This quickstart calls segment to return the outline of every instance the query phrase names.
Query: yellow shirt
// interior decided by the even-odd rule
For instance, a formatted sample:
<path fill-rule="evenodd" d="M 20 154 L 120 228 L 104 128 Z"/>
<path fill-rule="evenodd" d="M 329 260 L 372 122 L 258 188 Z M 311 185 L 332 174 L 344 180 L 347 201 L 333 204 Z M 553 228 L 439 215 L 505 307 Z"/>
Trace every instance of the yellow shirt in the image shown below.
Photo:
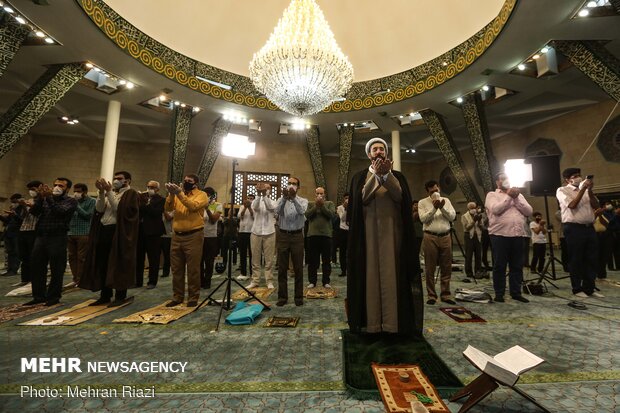
<path fill-rule="evenodd" d="M 181 191 L 178 195 L 168 195 L 165 204 L 165 211 L 170 212 L 174 211 L 173 227 L 173 231 L 178 232 L 185 232 L 204 228 L 204 210 L 208 203 L 208 198 L 205 192 L 194 188 L 188 195 Z"/>

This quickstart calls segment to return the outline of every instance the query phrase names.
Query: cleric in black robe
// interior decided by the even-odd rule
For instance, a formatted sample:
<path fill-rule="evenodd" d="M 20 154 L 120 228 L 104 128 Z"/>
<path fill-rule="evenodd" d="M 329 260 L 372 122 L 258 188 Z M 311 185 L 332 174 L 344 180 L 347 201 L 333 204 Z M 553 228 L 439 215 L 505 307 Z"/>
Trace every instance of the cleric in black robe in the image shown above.
<path fill-rule="evenodd" d="M 366 144 L 366 152 L 371 162 L 371 167 L 358 172 L 353 176 L 349 192 L 350 196 L 347 214 L 349 225 L 347 300 L 348 322 L 352 333 L 376 333 L 384 331 L 408 335 L 422 335 L 423 321 L 423 299 L 419 257 L 414 254 L 414 234 L 411 205 L 412 201 L 407 182 L 403 174 L 393 170 L 383 175 L 375 175 L 373 166 L 379 156 L 384 162 L 387 158 L 387 144 L 381 138 L 373 138 Z M 395 214 L 391 227 L 377 225 L 367 230 L 366 225 L 374 219 L 380 220 L 373 208 L 391 203 L 391 210 L 379 210 L 388 214 Z M 368 232 L 373 236 L 378 236 L 379 249 L 366 252 L 366 238 Z M 367 294 L 374 294 L 374 291 L 367 291 L 368 279 L 373 282 L 381 298 L 367 304 Z M 378 267 L 381 263 L 381 274 L 367 274 L 367 265 Z M 371 154 L 377 144 L 382 144 L 385 148 L 380 155 Z M 395 269 L 392 274 L 382 271 L 386 260 L 393 260 L 386 266 Z M 363 190 L 367 194 L 366 205 L 363 205 Z M 394 252 L 399 247 L 400 251 L 397 259 Z M 392 245 L 391 252 L 387 246 L 382 252 L 382 246 Z M 389 201 L 396 196 L 401 202 Z M 373 319 L 372 325 L 368 325 L 368 318 Z M 372 312 L 372 318 L 368 316 L 368 311 Z M 391 314 L 381 313 L 383 310 Z M 398 320 L 391 324 L 390 320 Z M 398 191 L 393 194 L 389 191 Z M 376 303 L 380 303 L 378 309 Z"/>

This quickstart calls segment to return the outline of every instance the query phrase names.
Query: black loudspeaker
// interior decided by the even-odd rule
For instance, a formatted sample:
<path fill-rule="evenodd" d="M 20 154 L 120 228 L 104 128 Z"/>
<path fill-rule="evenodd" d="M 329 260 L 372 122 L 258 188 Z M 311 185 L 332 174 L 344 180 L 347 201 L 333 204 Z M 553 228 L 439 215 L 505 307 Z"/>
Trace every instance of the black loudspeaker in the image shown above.
<path fill-rule="evenodd" d="M 528 158 L 527 162 L 531 163 L 532 167 L 532 180 L 530 184 L 530 194 L 535 196 L 554 195 L 558 187 L 562 186 L 562 181 L 560 169 L 560 155 L 548 155 L 546 156 L 538 156 Z"/>

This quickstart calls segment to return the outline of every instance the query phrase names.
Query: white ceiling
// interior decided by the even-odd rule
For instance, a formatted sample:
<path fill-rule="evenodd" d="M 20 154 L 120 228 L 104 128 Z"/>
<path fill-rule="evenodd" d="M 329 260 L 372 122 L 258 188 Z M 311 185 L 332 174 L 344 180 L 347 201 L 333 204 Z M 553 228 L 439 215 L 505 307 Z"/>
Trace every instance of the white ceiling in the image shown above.
<path fill-rule="evenodd" d="M 356 82 L 378 78 L 404 71 L 433 59 L 468 39 L 497 16 L 505 0 L 317 0 L 343 53 L 347 55 L 354 68 Z M 107 4 L 123 17 L 142 31 L 167 46 L 198 61 L 244 76 L 249 76 L 248 65 L 253 55 L 265 44 L 290 0 L 166 0 L 106 0 Z"/>

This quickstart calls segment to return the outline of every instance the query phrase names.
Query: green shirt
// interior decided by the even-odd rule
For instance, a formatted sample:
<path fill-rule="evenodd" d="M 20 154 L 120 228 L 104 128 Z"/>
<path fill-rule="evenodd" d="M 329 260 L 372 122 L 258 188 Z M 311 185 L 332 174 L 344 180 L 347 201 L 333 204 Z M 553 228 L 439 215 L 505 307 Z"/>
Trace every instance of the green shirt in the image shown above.
<path fill-rule="evenodd" d="M 89 235 L 91 221 L 95 208 L 95 199 L 86 195 L 85 197 L 77 202 L 77 207 L 69 224 L 69 231 L 68 235 Z"/>
<path fill-rule="evenodd" d="M 315 202 L 309 202 L 308 207 L 305 214 L 309 224 L 308 227 L 308 232 L 307 236 L 323 236 L 332 237 L 332 233 L 333 229 L 332 222 L 335 216 L 335 207 L 333 202 L 329 201 L 325 201 L 322 207 L 317 207 Z"/>

